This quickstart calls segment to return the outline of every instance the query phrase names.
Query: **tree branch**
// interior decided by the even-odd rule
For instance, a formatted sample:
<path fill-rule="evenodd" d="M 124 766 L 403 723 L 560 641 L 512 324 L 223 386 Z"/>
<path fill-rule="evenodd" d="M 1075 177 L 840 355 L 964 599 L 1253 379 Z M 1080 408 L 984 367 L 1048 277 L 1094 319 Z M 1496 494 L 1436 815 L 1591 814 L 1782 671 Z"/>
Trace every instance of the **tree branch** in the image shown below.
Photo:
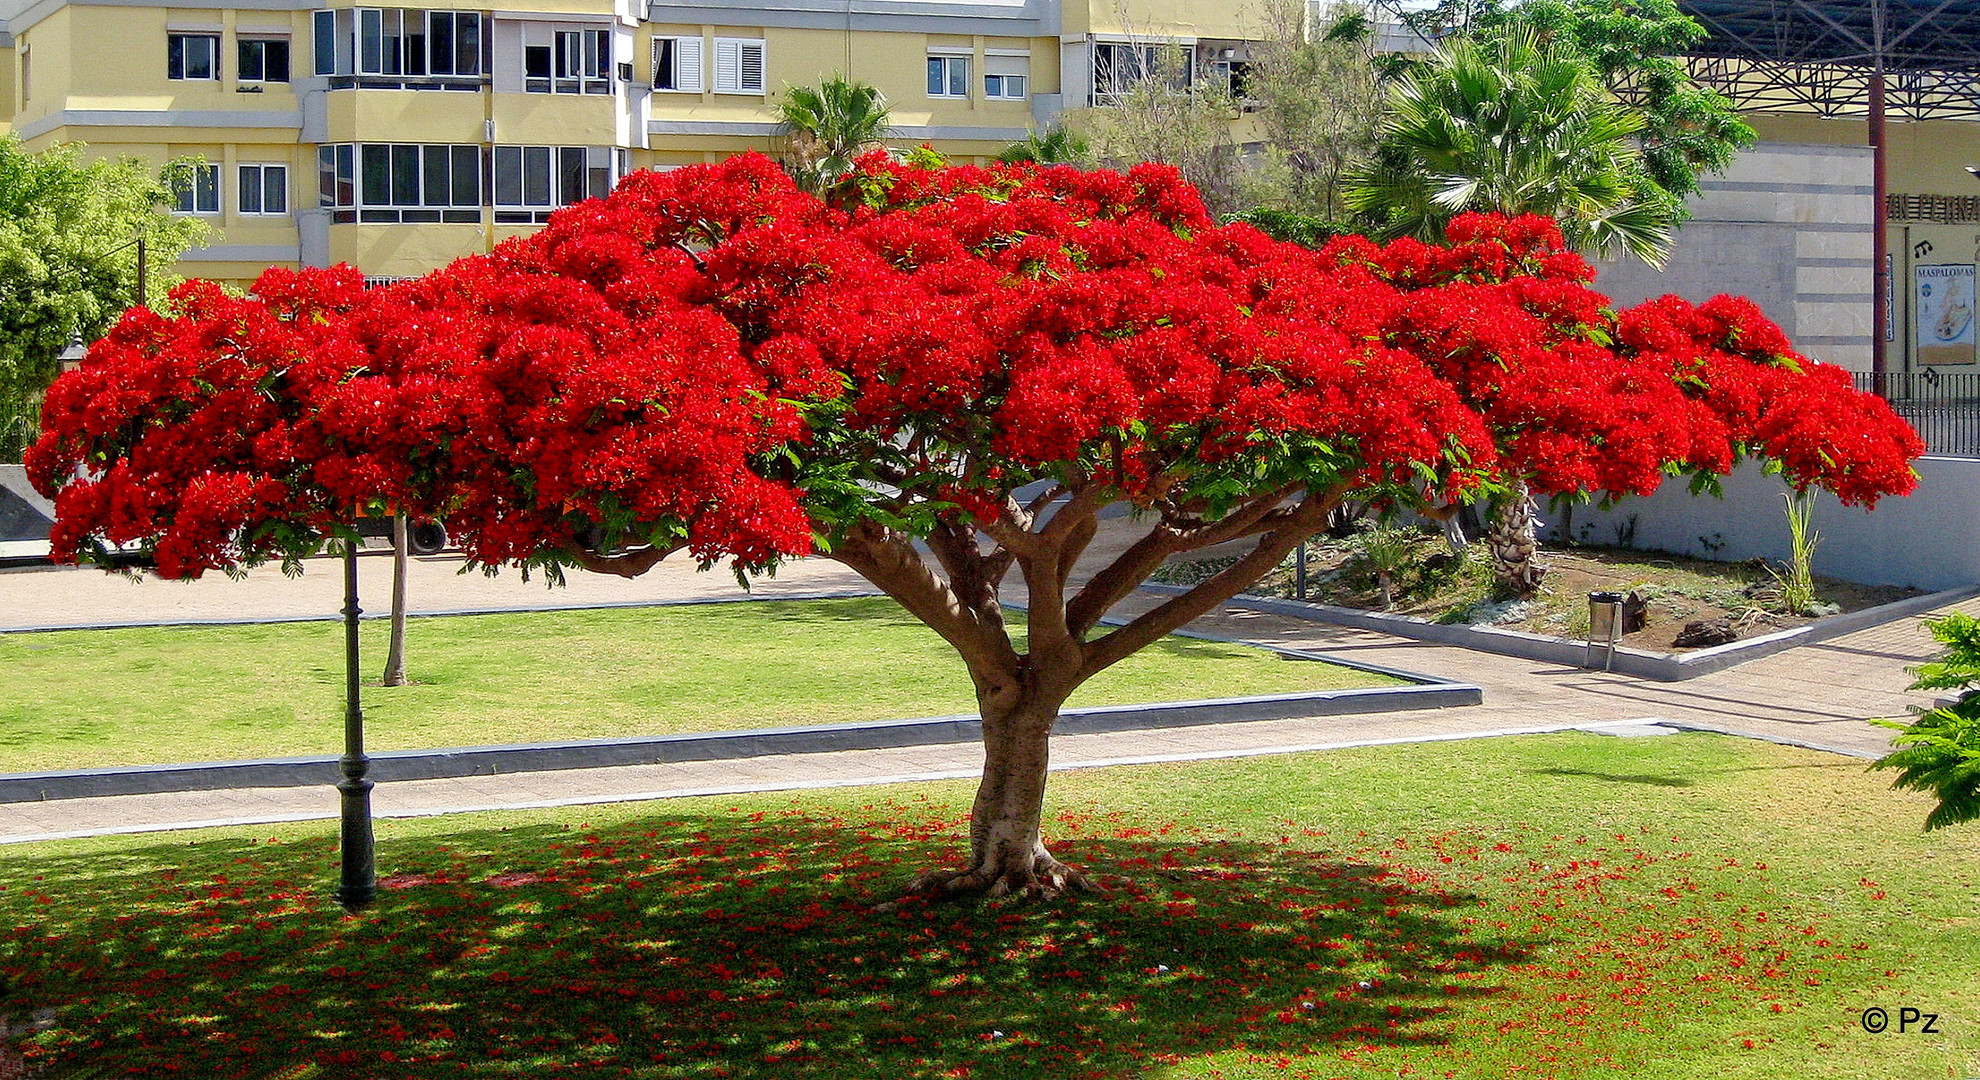
<path fill-rule="evenodd" d="M 974 613 L 980 623 L 1002 629 L 1003 619 L 997 591 L 1002 568 L 1008 565 L 1008 553 L 1001 548 L 996 552 L 1007 556 L 993 570 L 991 558 L 978 551 L 974 531 L 944 522 L 937 525 L 926 541 L 948 575 L 950 588 L 964 606 Z"/>
<path fill-rule="evenodd" d="M 566 545 L 564 551 L 578 566 L 590 572 L 620 576 L 628 579 L 640 576 L 662 561 L 666 556 L 685 547 L 686 541 L 680 541 L 664 547 L 646 547 L 632 550 L 620 555 L 607 555 L 584 548 L 574 542 Z"/>
<path fill-rule="evenodd" d="M 1280 509 L 1279 505 L 1298 488 L 1290 485 L 1256 498 L 1215 524 L 1177 528 L 1166 522 L 1132 545 L 1085 585 L 1068 605 L 1069 632 L 1082 638 L 1112 607 L 1134 591 L 1168 556 L 1275 530 L 1290 522 L 1296 508 Z"/>
<path fill-rule="evenodd" d="M 1069 489 L 1065 485 L 1055 483 L 1042 492 L 1029 503 L 1025 505 L 1024 510 L 1029 517 L 1035 519 L 1039 513 L 1055 499 L 1068 493 Z"/>
<path fill-rule="evenodd" d="M 1292 483 L 1253 499 L 1216 522 L 1192 527 L 1178 533 L 1181 544 L 1177 550 L 1190 550 L 1207 547 L 1252 535 L 1259 531 L 1258 524 L 1270 518 L 1274 510 L 1289 497 L 1300 489 L 1300 484 Z"/>
<path fill-rule="evenodd" d="M 1035 659 L 1042 654 L 1065 656 L 1068 647 L 1077 648 L 1079 644 L 1067 621 L 1065 589 L 1072 563 L 1097 531 L 1097 516 L 1103 497 L 1103 485 L 1080 484 L 1044 527 L 1031 534 L 1032 550 L 1018 552 L 1018 561 L 1025 578 L 1029 598 L 1027 618 L 1029 651 Z"/>
<path fill-rule="evenodd" d="M 1115 604 L 1132 592 L 1172 554 L 1183 549 L 1176 545 L 1177 535 L 1165 525 L 1158 525 L 1128 548 L 1084 585 L 1067 606 L 1069 632 L 1077 638 L 1083 638 Z"/>
<path fill-rule="evenodd" d="M 985 674 L 1008 678 L 1018 667 L 1018 657 L 1000 620 L 994 625 L 985 625 L 954 591 L 935 575 L 905 536 L 869 521 L 858 524 L 828 556 L 844 564 L 882 590 L 956 649 L 979 682 Z"/>
<path fill-rule="evenodd" d="M 1232 566 L 1188 591 L 1163 603 L 1108 634 L 1088 644 L 1080 677 L 1087 678 L 1221 605 L 1277 565 L 1296 544 L 1319 529 L 1341 497 L 1339 486 L 1321 494 L 1311 494 L 1279 520 L 1279 528 L 1264 534 L 1255 548 Z"/>

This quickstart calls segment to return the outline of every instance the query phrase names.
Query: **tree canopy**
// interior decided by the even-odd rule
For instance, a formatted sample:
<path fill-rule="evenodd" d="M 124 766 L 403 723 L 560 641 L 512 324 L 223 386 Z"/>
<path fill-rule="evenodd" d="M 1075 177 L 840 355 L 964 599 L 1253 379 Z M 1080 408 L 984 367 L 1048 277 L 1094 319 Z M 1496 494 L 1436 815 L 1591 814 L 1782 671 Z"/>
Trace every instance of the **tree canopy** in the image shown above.
<path fill-rule="evenodd" d="M 134 543 L 172 577 L 310 553 L 358 513 L 388 509 L 441 518 L 473 563 L 639 574 L 673 551 L 754 571 L 804 553 L 840 560 L 889 594 L 957 649 L 977 692 L 987 748 L 967 867 L 920 882 L 929 891 L 1055 890 L 1084 880 L 1052 858 L 1039 833 L 1048 735 L 1061 703 L 1082 681 L 1223 602 L 1265 573 L 1349 496 L 1431 508 L 1474 497 L 1514 473 L 1549 491 L 1649 492 L 1669 475 L 1722 473 L 1744 454 L 1770 458 L 1796 486 L 1820 485 L 1855 503 L 1910 490 L 1917 438 L 1881 401 L 1853 390 L 1845 373 L 1803 359 L 1749 302 L 1664 299 L 1617 314 L 1588 285 L 1592 272 L 1547 219 L 1470 216 L 1451 223 L 1448 246 L 1342 238 L 1312 252 L 1238 224 L 1219 227 L 1173 169 L 1143 164 L 1125 174 L 1027 166 L 923 168 L 871 155 L 820 200 L 760 156 L 626 179 L 610 197 L 560 211 L 542 231 L 401 286 L 365 293 L 354 270 L 268 272 L 246 299 L 194 282 L 175 292 L 173 313 L 131 312 L 51 394 L 29 476 L 57 501 L 56 558 Z M 1101 621 L 1170 555 L 1237 539 L 1253 547 L 1229 569 L 1110 628 Z M 1025 634 L 1010 634 L 999 590 L 1015 568 L 1026 591 Z M 1121 500 L 1141 511 L 1102 539 L 1101 509 Z"/>
<path fill-rule="evenodd" d="M 99 337 L 139 295 L 135 241 L 146 240 L 152 295 L 161 295 L 172 280 L 167 268 L 205 231 L 195 219 L 170 217 L 159 210 L 173 198 L 164 180 L 136 161 L 82 163 L 80 146 L 60 145 L 39 153 L 27 153 L 16 136 L 0 137 L 0 416 L 10 412 L 5 406 L 36 398 L 54 376 L 57 356 L 77 334 L 85 341 Z M 0 460 L 12 460 L 29 439 L 23 433 L 0 432 Z"/>

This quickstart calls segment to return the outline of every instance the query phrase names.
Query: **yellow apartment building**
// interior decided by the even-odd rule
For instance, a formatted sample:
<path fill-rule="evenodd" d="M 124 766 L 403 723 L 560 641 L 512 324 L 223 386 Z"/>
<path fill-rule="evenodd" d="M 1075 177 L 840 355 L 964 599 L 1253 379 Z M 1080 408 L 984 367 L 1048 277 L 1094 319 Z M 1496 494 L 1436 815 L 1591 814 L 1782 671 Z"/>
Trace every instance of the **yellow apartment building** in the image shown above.
<path fill-rule="evenodd" d="M 895 145 L 929 144 L 959 160 L 985 159 L 1070 110 L 1102 105 L 1147 66 L 1155 42 L 1183 44 L 1203 69 L 1240 69 L 1249 57 L 1242 6 L 1220 0 L 837 0 L 779 0 L 775 4 L 695 3 L 684 0 L 517 0 L 501 9 L 285 5 L 276 0 L 218 0 L 169 6 L 119 0 L 0 0 L 0 128 L 18 134 L 31 151 L 59 142 L 86 143 L 89 156 L 134 157 L 156 164 L 195 154 L 207 164 L 175 208 L 212 224 L 214 241 L 181 260 L 180 273 L 242 283 L 267 266 L 351 264 L 377 279 L 415 275 L 538 226 L 553 209 L 605 191 L 628 170 L 712 161 L 740 151 L 777 149 L 773 105 L 780 91 L 840 74 L 878 86 L 892 109 Z"/>

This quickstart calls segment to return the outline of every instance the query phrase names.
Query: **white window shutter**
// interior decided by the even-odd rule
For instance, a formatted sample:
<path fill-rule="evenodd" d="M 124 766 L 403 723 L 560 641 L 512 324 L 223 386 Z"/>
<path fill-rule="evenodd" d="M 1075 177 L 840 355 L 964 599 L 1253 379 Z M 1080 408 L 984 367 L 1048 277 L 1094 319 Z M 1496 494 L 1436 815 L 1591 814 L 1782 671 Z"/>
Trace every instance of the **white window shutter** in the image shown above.
<path fill-rule="evenodd" d="M 703 40 L 699 36 L 675 39 L 676 89 L 686 93 L 702 93 L 704 88 Z"/>
<path fill-rule="evenodd" d="M 715 43 L 715 88 L 717 92 L 738 92 L 743 89 L 741 81 L 742 62 L 741 55 L 743 42 L 718 39 Z"/>

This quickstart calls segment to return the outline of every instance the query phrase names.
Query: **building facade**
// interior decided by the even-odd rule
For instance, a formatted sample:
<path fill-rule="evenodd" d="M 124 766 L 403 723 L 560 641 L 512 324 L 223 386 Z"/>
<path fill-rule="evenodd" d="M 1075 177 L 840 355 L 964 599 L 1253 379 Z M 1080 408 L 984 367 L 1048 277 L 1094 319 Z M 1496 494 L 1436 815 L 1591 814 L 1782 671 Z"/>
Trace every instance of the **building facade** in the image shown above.
<path fill-rule="evenodd" d="M 983 160 L 1072 110 L 1101 105 L 1144 69 L 1156 41 L 1186 45 L 1202 69 L 1240 68 L 1249 56 L 1240 6 L 1212 0 L 998 0 L 788 0 L 735 5 L 675 0 L 515 0 L 514 7 L 422 9 L 217 0 L 160 7 L 125 0 L 39 0 L 7 8 L 0 38 L 0 120 L 32 150 L 66 141 L 86 144 L 89 157 L 134 157 L 156 165 L 193 155 L 205 162 L 175 208 L 212 224 L 215 240 L 181 260 L 181 274 L 245 283 L 265 267 L 351 264 L 377 279 L 413 276 L 537 227 L 553 209 L 604 192 L 630 169 L 675 167 L 778 146 L 773 104 L 782 91 L 840 74 L 878 86 L 892 108 L 894 146 L 929 144 L 959 160 Z"/>

